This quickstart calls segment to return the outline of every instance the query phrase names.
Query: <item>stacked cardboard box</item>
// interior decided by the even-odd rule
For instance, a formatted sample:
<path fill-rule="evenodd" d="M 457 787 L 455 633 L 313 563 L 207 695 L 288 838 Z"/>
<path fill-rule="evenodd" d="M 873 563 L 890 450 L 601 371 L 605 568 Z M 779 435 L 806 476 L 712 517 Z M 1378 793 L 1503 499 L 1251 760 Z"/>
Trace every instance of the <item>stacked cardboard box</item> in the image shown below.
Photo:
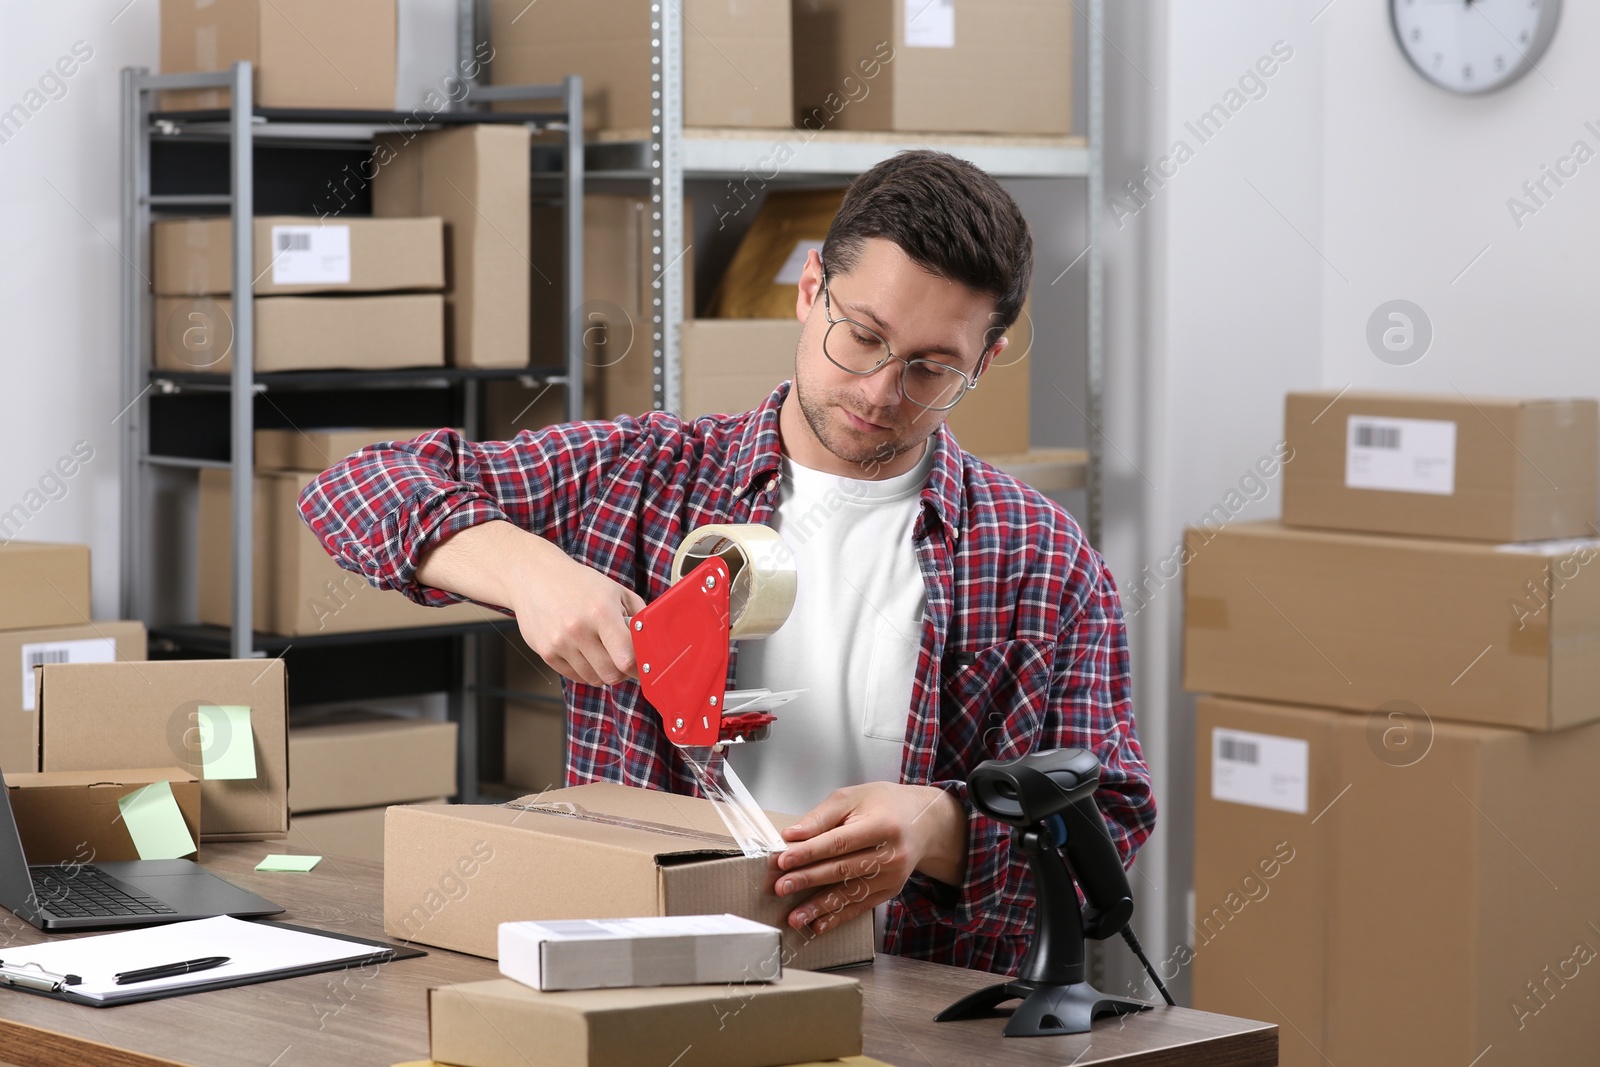
<path fill-rule="evenodd" d="M 365 445 L 409 438 L 427 431 L 419 429 L 367 430 L 265 430 L 255 435 L 260 458 L 254 484 L 254 627 L 263 632 L 290 635 L 351 632 L 481 621 L 487 609 L 464 603 L 441 608 L 424 607 L 395 592 L 373 588 L 363 577 L 340 568 L 302 521 L 297 501 L 305 486 L 326 467 Z M 232 475 L 228 470 L 203 470 L 199 480 L 199 618 L 206 624 L 228 626 L 232 618 Z M 277 464 L 288 464 L 290 469 L 270 469 Z"/>
<path fill-rule="evenodd" d="M 1070 133 L 1074 5 L 1041 0 L 795 0 L 793 17 L 796 127 L 807 130 L 959 132 L 1058 135 Z"/>
<path fill-rule="evenodd" d="M 488 51 L 486 43 L 476 48 L 472 60 L 457 60 L 454 4 L 447 0 L 349 0 L 332 6 L 313 0 L 238 0 L 226 4 L 208 0 L 168 0 L 161 4 L 161 68 L 164 73 L 220 71 L 241 60 L 254 63 L 254 104 L 264 108 L 329 108 L 390 111 L 394 109 L 438 113 L 463 94 L 461 78 L 475 78 Z M 163 109 L 180 110 L 227 107 L 230 96 L 224 89 L 169 91 L 162 95 Z"/>
<path fill-rule="evenodd" d="M 296 845 L 316 854 L 350 856 L 382 863 L 384 810 L 388 805 L 449 797 L 456 793 L 456 723 L 396 717 L 357 709 L 292 724 L 289 731 L 291 839 Z"/>
<path fill-rule="evenodd" d="M 649 5 L 623 0 L 589 0 L 585 3 L 530 5 L 512 0 L 493 0 L 491 38 L 494 48 L 492 80 L 500 85 L 552 83 L 572 74 L 583 76 L 586 127 L 643 134 L 651 125 L 651 38 Z M 688 0 L 682 5 L 684 64 L 683 122 L 689 126 L 778 128 L 790 126 L 792 105 L 790 0 Z M 503 104 L 507 110 L 529 110 L 530 104 Z"/>
<path fill-rule="evenodd" d="M 46 664 L 122 662 L 146 659 L 146 630 L 140 621 L 90 621 L 90 553 L 87 545 L 7 541 L 0 544 L 0 770 L 7 772 L 34 772 L 40 770 L 40 738 L 35 669 Z"/>
<path fill-rule="evenodd" d="M 779 382 L 792 377 L 801 324 L 796 320 L 797 286 L 811 251 L 819 252 L 844 195 L 842 189 L 769 192 L 710 301 L 707 319 L 685 321 L 681 341 L 682 395 L 685 415 L 739 411 L 759 404 Z M 948 424 L 965 450 L 980 456 L 1014 456 L 1029 451 L 1030 433 L 1027 398 L 1031 385 L 1031 318 L 1027 305 L 1007 334 L 1008 346 L 948 416 Z"/>
<path fill-rule="evenodd" d="M 1280 1022 L 1285 1065 L 1351 1061 L 1370 1065 L 1470 1062 L 1491 1046 L 1509 1062 L 1579 1063 L 1600 1037 L 1600 1018 L 1565 991 L 1600 946 L 1600 932 L 1578 902 L 1600 896 L 1600 863 L 1576 842 L 1593 835 L 1583 823 L 1600 798 L 1587 767 L 1600 749 L 1600 575 L 1596 574 L 1597 405 L 1592 401 L 1510 401 L 1342 393 L 1290 395 L 1287 410 L 1284 523 L 1201 523 L 1185 535 L 1185 688 L 1210 694 L 1198 703 L 1194 942 L 1170 962 L 1192 966 L 1195 1007 Z"/>
<path fill-rule="evenodd" d="M 529 363 L 530 205 L 530 134 L 523 126 L 469 125 L 429 132 L 404 132 L 381 135 L 375 143 L 372 201 L 374 215 L 389 221 L 426 216 L 440 216 L 445 222 L 449 273 L 446 283 L 449 325 L 447 351 L 449 364 L 461 367 L 519 367 Z"/>
<path fill-rule="evenodd" d="M 506 650 L 504 672 L 505 688 L 503 738 L 504 780 L 507 785 L 527 793 L 536 793 L 561 788 L 565 785 L 566 711 L 561 677 L 546 663 L 520 643 L 512 643 Z"/>
<path fill-rule="evenodd" d="M 441 218 L 384 219 L 348 218 L 333 220 L 284 216 L 254 219 L 253 247 L 255 368 L 261 372 L 339 368 L 365 369 L 441 365 L 444 358 L 444 238 Z M 155 294 L 155 363 L 160 369 L 223 372 L 232 367 L 232 232 L 229 218 L 159 220 L 152 228 L 153 283 Z"/>

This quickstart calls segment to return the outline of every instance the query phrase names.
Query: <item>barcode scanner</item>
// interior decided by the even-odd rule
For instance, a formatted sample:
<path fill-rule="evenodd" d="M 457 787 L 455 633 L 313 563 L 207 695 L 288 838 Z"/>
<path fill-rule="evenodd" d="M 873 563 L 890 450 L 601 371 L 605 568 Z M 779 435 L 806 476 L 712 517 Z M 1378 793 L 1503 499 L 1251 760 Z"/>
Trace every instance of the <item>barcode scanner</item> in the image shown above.
<path fill-rule="evenodd" d="M 1096 755 L 1083 748 L 1041 751 L 1008 761 L 989 760 L 979 765 L 968 778 L 969 798 L 980 812 L 1012 827 L 1012 846 L 1028 858 L 1036 889 L 1032 937 L 1017 978 L 968 994 L 935 1017 L 938 1022 L 987 1016 L 1006 1000 L 1022 1000 L 1003 1030 L 1006 1037 L 1087 1033 L 1094 1017 L 1150 1010 L 1148 1004 L 1102 993 L 1087 982 L 1083 941 L 1121 934 L 1146 968 L 1169 1005 L 1173 1003 L 1128 926 L 1134 909 L 1131 889 L 1118 852 L 1094 798 L 1101 767 Z M 1073 882 L 1084 894 L 1081 905 Z"/>

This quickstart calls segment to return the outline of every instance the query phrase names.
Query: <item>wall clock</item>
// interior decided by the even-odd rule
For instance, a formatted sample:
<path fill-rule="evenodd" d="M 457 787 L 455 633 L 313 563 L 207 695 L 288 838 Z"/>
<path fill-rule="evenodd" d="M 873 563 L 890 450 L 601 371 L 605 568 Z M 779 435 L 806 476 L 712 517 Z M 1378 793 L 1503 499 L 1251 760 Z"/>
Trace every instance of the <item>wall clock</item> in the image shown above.
<path fill-rule="evenodd" d="M 1534 67 L 1550 43 L 1559 20 L 1560 0 L 1390 0 L 1391 23 L 1397 41 L 1411 65 L 1427 80 L 1444 89 L 1463 94 L 1478 94 L 1501 88 L 1517 80 Z"/>

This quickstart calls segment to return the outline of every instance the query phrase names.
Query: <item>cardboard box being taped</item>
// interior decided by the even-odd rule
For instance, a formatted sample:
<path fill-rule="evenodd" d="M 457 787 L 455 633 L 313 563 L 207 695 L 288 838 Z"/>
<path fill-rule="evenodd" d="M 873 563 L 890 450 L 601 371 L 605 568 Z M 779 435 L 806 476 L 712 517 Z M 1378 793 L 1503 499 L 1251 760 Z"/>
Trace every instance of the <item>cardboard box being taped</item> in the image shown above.
<path fill-rule="evenodd" d="M 205 841 L 278 839 L 288 830 L 287 673 L 283 660 L 175 660 L 128 663 L 53 664 L 39 668 L 38 687 L 43 771 L 101 771 L 135 765 L 173 765 L 201 778 L 201 835 Z M 241 759 L 247 754 L 237 747 L 249 740 L 255 776 L 233 778 L 207 777 L 207 768 Z M 208 712 L 207 708 L 246 708 L 245 714 Z M 249 739 L 233 731 L 248 722 Z M 219 722 L 208 732 L 203 722 Z M 228 766 L 228 773 L 240 773 L 242 768 Z"/>
<path fill-rule="evenodd" d="M 6 772 L 5 783 L 29 865 L 122 861 L 142 859 L 122 817 L 119 799 L 137 790 L 160 781 L 167 781 L 190 836 L 197 844 L 201 838 L 201 782 L 195 775 L 175 767 L 94 771 Z"/>
<path fill-rule="evenodd" d="M 1600 718 L 1600 540 L 1503 545 L 1297 529 L 1267 522 L 1189 528 L 1184 542 L 1184 686 L 1194 691 L 1375 712 L 1395 701 L 1408 701 L 1431 717 L 1539 730 L 1559 730 Z"/>
<path fill-rule="evenodd" d="M 1600 476 L 1600 407 L 1594 399 L 1545 400 L 1326 391 L 1288 394 L 1285 407 L 1285 439 L 1293 459 L 1284 466 L 1283 519 L 1286 525 L 1492 541 L 1522 541 L 1600 534 L 1596 484 Z"/>
<path fill-rule="evenodd" d="M 1600 1044 L 1600 1017 L 1587 986 L 1600 946 L 1593 901 L 1600 898 L 1600 856 L 1573 831 L 1600 807 L 1600 724 L 1547 734 L 1428 720 L 1420 715 L 1361 714 L 1204 696 L 1196 707 L 1195 915 L 1176 964 L 1191 967 L 1195 1008 L 1278 1023 L 1283 1067 L 1414 1067 L 1421 1064 L 1587 1064 Z"/>
<path fill-rule="evenodd" d="M 819 936 L 787 928 L 786 917 L 804 896 L 776 897 L 769 857 L 746 857 L 738 850 L 710 801 L 608 783 L 597 783 L 522 798 L 517 805 L 568 805 L 575 816 L 506 805 L 419 805 L 389 808 L 385 828 L 384 928 L 391 936 L 490 958 L 496 957 L 498 924 L 507 921 L 620 918 L 655 915 L 734 914 L 784 930 L 784 966 L 817 969 L 871 961 L 875 950 L 870 913 Z M 793 823 L 794 816 L 772 816 L 779 828 Z"/>
<path fill-rule="evenodd" d="M 434 988 L 429 991 L 430 1053 L 434 1061 L 469 1067 L 638 1067 L 643 1064 L 666 1063 L 690 1048 L 695 1067 L 774 1067 L 806 1061 L 831 1061 L 861 1053 L 864 1000 L 859 981 L 843 976 L 791 970 L 777 982 L 542 992 L 506 978 Z"/>

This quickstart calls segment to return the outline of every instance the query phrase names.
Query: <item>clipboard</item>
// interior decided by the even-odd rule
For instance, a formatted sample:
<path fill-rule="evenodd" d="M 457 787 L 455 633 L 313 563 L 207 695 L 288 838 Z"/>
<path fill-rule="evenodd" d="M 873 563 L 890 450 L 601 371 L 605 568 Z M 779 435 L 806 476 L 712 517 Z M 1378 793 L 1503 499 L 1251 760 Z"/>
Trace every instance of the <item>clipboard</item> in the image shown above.
<path fill-rule="evenodd" d="M 133 984 L 106 996 L 87 996 L 74 990 L 76 975 L 51 972 L 25 961 L 10 965 L 5 958 L 24 956 L 43 945 L 21 946 L 6 950 L 0 961 L 0 989 L 7 988 L 90 1007 L 101 1008 L 347 969 L 427 956 L 427 952 L 410 946 L 357 937 L 282 922 L 254 921 L 249 926 L 284 930 L 372 948 L 372 952 L 352 954 L 318 962 L 239 975 L 207 976 L 172 985 L 152 986 L 146 983 Z"/>

